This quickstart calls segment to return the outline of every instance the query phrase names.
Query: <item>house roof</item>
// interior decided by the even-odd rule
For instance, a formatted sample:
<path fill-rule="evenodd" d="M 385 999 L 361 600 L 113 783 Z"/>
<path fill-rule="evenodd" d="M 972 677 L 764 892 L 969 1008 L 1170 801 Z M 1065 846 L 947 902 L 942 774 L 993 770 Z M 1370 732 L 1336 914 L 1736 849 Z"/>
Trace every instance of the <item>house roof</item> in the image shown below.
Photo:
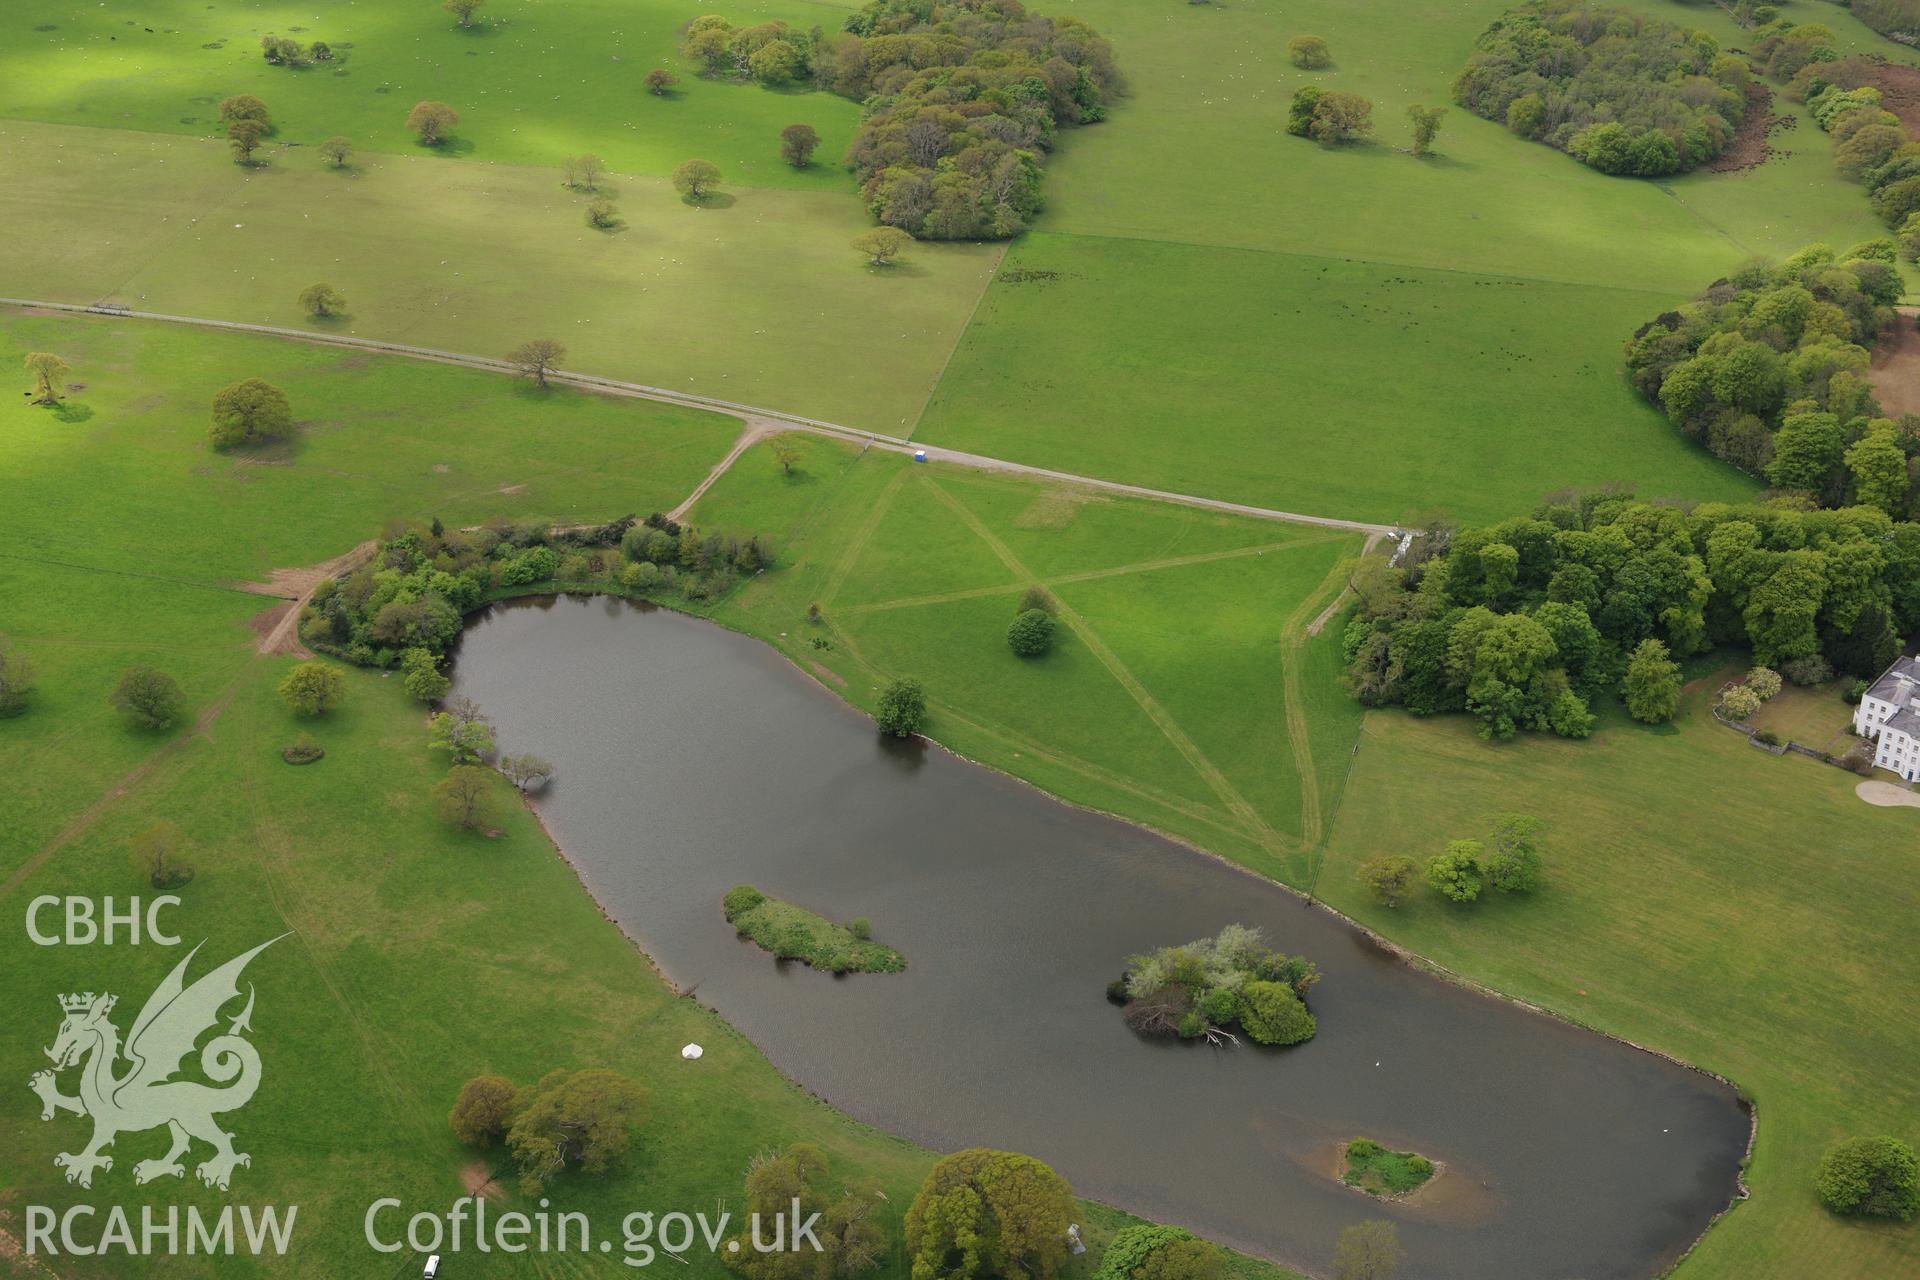
<path fill-rule="evenodd" d="M 1869 696 L 1903 706 L 1920 700 L 1920 662 L 1913 658 L 1904 656 L 1896 659 L 1869 690 Z"/>
<path fill-rule="evenodd" d="M 1920 714 L 1911 709 L 1902 709 L 1890 716 L 1883 726 L 1883 732 L 1888 729 L 1900 732 L 1916 739 L 1920 739 Z"/>

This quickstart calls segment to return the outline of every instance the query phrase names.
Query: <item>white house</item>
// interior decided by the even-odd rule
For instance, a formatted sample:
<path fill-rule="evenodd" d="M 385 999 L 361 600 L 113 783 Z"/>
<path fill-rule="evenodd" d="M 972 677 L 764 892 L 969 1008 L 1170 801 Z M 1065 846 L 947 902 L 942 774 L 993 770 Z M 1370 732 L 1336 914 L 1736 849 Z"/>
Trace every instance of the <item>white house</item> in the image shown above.
<path fill-rule="evenodd" d="M 1920 660 L 1904 656 L 1897 659 L 1863 696 L 1854 716 L 1854 732 L 1876 742 L 1875 765 L 1892 771 L 1909 781 L 1920 781 Z"/>

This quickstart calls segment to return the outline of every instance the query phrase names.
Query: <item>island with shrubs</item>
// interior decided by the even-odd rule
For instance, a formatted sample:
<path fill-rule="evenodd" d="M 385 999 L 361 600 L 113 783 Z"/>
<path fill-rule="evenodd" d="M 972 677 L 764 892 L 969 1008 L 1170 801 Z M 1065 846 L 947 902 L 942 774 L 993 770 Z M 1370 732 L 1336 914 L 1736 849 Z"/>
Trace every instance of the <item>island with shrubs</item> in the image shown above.
<path fill-rule="evenodd" d="M 1317 1022 L 1304 1001 L 1308 990 L 1319 981 L 1318 967 L 1302 957 L 1291 957 L 1265 946 L 1259 929 L 1232 923 L 1212 937 L 1129 958 L 1124 975 L 1108 987 L 1108 998 L 1121 1005 L 1127 1025 L 1138 1034 L 1231 1044 L 1239 1043 L 1235 1028 L 1259 1044 L 1295 1045 L 1313 1037 Z"/>
<path fill-rule="evenodd" d="M 1344 1148 L 1344 1171 L 1341 1176 L 1346 1185 L 1378 1198 L 1395 1199 L 1410 1195 L 1425 1185 L 1435 1176 L 1437 1169 L 1433 1161 L 1417 1153 L 1390 1151 L 1371 1138 L 1357 1136 Z"/>
<path fill-rule="evenodd" d="M 738 933 L 781 960 L 794 960 L 837 974 L 856 972 L 899 972 L 906 967 L 905 957 L 893 948 L 872 940 L 870 922 L 860 917 L 843 926 L 787 902 L 769 897 L 748 883 L 731 888 L 723 898 L 724 917 Z"/>

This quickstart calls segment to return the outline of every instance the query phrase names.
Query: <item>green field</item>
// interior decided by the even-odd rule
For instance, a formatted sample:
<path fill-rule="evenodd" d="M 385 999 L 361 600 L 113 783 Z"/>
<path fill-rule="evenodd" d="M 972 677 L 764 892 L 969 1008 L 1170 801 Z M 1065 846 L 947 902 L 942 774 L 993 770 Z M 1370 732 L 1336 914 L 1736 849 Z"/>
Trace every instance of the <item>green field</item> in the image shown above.
<path fill-rule="evenodd" d="M 1443 105 L 1477 34 L 1508 6 L 1500 0 L 1427 8 L 1379 0 L 1314 0 L 1281 8 L 1233 4 L 1155 6 L 1086 0 L 1072 10 L 1114 39 L 1133 91 L 1105 124 L 1067 137 L 1048 173 L 1049 214 L 1008 256 L 915 434 L 938 444 L 1166 488 L 1232 497 L 1287 509 L 1386 521 L 1438 510 L 1464 520 L 1499 518 L 1564 485 L 1623 481 L 1649 493 L 1724 496 L 1745 491 L 1745 481 L 1682 442 L 1620 382 L 1621 346 L 1638 326 L 1754 254 L 1781 256 L 1817 240 L 1843 247 L 1885 233 L 1859 188 L 1834 175 L 1827 141 L 1799 106 L 1775 100 L 1799 125 L 1774 139 L 1785 155 L 1744 174 L 1696 174 L 1668 183 L 1612 178 L 1452 107 L 1431 160 L 1407 155 L 1407 105 Z M 1287 102 L 1300 83 L 1354 90 L 1374 100 L 1377 142 L 1332 151 L 1284 133 Z M 1735 48 L 1742 35 L 1713 5 L 1632 4 L 1706 28 Z M 1308 74 L 1287 63 L 1285 40 L 1306 31 L 1329 39 L 1336 66 Z M 1833 6 L 1799 4 L 1796 21 L 1836 21 L 1870 47 L 1900 53 Z"/>
<path fill-rule="evenodd" d="M 851 195 L 741 188 L 725 206 L 689 207 L 662 179 L 615 176 L 607 181 L 628 224 L 611 233 L 585 225 L 586 196 L 563 189 L 556 171 L 415 157 L 371 157 L 351 173 L 333 172 L 311 151 L 290 153 L 261 170 L 241 170 L 213 143 L 140 133 L 16 123 L 0 125 L 0 217 L 11 233 L 0 246 L 0 277 L 6 296 L 72 302 L 114 299 L 139 309 L 283 326 L 310 324 L 296 301 L 301 289 L 322 279 L 345 292 L 348 314 L 324 324 L 332 331 L 498 357 L 531 336 L 562 340 L 576 369 L 902 433 L 919 412 L 1000 253 L 998 246 L 928 246 L 883 273 L 867 267 L 848 243 L 867 223 Z"/>
<path fill-rule="evenodd" d="M 215 104 L 230 94 L 251 93 L 269 104 L 277 128 L 272 141 L 310 147 L 333 135 L 347 135 L 361 150 L 412 155 L 420 150 L 403 122 L 419 99 L 444 100 L 462 116 L 450 152 L 475 161 L 554 168 L 566 156 L 593 151 L 615 169 L 662 176 L 686 158 L 709 158 L 738 182 L 764 187 L 841 191 L 847 181 L 836 165 L 858 117 L 858 104 L 822 93 L 788 93 L 701 79 L 678 57 L 678 29 L 707 8 L 687 0 L 572 0 L 565 4 L 492 0 L 466 31 L 436 2 L 312 6 L 281 0 L 237 6 L 178 0 L 154 0 L 130 15 L 122 6 L 82 8 L 55 0 L 20 0 L 0 15 L 0 117 L 206 137 L 223 137 Z M 741 26 L 779 18 L 804 31 L 816 25 L 835 30 L 852 7 L 819 0 L 742 0 L 719 11 Z M 264 62 L 258 41 L 265 34 L 333 44 L 337 58 L 305 68 L 275 67 Z M 793 122 L 811 123 L 822 136 L 821 165 L 797 173 L 778 158 L 778 132 Z M 652 67 L 666 67 L 681 77 L 671 97 L 650 96 L 640 81 Z"/>
<path fill-rule="evenodd" d="M 928 409 L 920 434 L 932 441 L 1055 468 L 1317 514 L 1392 523 L 1440 512 L 1483 523 L 1529 508 L 1544 494 L 1569 485 L 1629 484 L 1645 495 L 1735 499 L 1754 492 L 1752 482 L 1681 438 L 1619 378 L 1612 334 L 1627 335 L 1671 302 L 1665 294 L 1235 248 L 1035 232 L 1011 250 Z M 1068 323 L 1066 317 L 1104 317 L 1098 325 Z M 1577 315 L 1581 323 L 1542 322 Z"/>
<path fill-rule="evenodd" d="M 1731 667 L 1690 685 L 1679 724 L 1651 730 L 1613 712 L 1587 743 L 1536 738 L 1508 744 L 1484 743 L 1460 717 L 1422 721 L 1398 712 L 1370 713 L 1316 889 L 1321 898 L 1406 947 L 1470 978 L 1730 1077 L 1757 1101 L 1759 1124 L 1748 1200 L 1711 1231 L 1678 1273 L 1680 1277 L 1880 1277 L 1911 1274 L 1920 1263 L 1920 1239 L 1911 1227 L 1861 1225 L 1832 1217 L 1813 1198 L 1812 1168 L 1826 1144 L 1856 1133 L 1920 1133 L 1920 1095 L 1911 1076 L 1920 1036 L 1903 1009 L 1920 973 L 1910 952 L 1896 944 L 1920 908 L 1912 862 L 1920 813 L 1870 807 L 1853 796 L 1854 775 L 1794 754 L 1775 758 L 1713 723 L 1706 709 L 1710 693 L 1740 670 Z M 1453 838 L 1481 838 L 1494 812 L 1531 812 L 1546 824 L 1545 880 L 1537 895 L 1454 909 L 1423 888 L 1398 912 L 1376 906 L 1355 878 L 1356 867 L 1380 852 L 1426 859 Z"/>
<path fill-rule="evenodd" d="M 745 585 L 714 616 L 770 642 L 857 705 L 869 708 L 885 679 L 909 673 L 924 682 L 932 706 L 927 732 L 949 747 L 1083 805 L 1123 814 L 1280 877 L 1299 873 L 1339 797 L 1358 709 L 1324 683 L 1339 654 L 1335 630 L 1309 635 L 1310 625 L 1345 586 L 1340 563 L 1360 550 L 1360 536 L 1088 493 L 1026 478 L 932 466 L 810 438 L 791 477 L 775 466 L 765 443 L 749 451 L 691 513 L 697 525 L 767 531 L 779 549 L 783 570 Z M 1040 659 L 1021 659 L 1008 650 L 1004 634 L 1027 588 L 1038 583 L 1059 609 L 1055 647 Z M 806 621 L 810 604 L 821 606 L 822 622 Z"/>

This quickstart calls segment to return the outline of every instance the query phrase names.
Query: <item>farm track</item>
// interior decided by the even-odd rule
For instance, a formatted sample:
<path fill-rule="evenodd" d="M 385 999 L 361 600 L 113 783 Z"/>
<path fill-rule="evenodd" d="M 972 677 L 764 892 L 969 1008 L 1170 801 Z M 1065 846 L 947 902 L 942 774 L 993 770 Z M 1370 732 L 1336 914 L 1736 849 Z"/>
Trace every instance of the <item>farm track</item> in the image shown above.
<path fill-rule="evenodd" d="M 1104 492 L 1174 503 L 1248 517 L 1390 536 L 1398 531 L 1387 525 L 1279 510 L 1198 495 L 1183 494 L 1076 474 L 914 442 L 908 438 L 879 433 L 776 410 L 583 373 L 550 372 L 548 381 L 600 393 L 724 413 L 743 419 L 750 431 L 799 430 L 846 440 L 900 454 L 925 453 L 927 459 L 977 469 L 1027 475 Z M 363 350 L 515 376 L 521 371 L 506 360 L 424 347 L 281 327 L 132 310 L 116 307 L 0 297 L 1 306 L 187 325 L 282 338 L 314 344 Z M 724 469 L 724 463 L 705 483 L 710 485 Z M 734 456 L 752 442 L 737 443 Z"/>

